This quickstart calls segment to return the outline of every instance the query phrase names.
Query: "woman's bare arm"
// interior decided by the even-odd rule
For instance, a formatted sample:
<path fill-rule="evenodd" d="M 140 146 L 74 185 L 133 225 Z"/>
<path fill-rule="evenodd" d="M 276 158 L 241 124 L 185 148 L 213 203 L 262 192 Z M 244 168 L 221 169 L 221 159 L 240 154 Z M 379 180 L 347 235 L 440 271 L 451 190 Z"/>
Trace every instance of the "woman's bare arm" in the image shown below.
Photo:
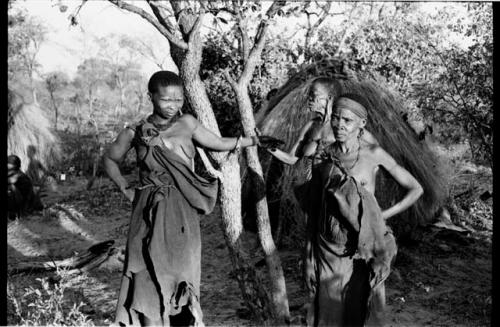
<path fill-rule="evenodd" d="M 386 151 L 379 147 L 376 148 L 375 154 L 380 163 L 401 186 L 407 190 L 407 192 L 401 200 L 386 210 L 383 210 L 382 215 L 385 220 L 393 216 L 402 212 L 407 209 L 417 201 L 423 193 L 423 189 L 419 182 L 404 168 L 398 164 L 396 162 Z"/>
<path fill-rule="evenodd" d="M 183 118 L 192 130 L 192 137 L 193 141 L 201 146 L 210 150 L 217 151 L 228 151 L 232 150 L 236 147 L 238 138 L 234 137 L 221 137 L 215 134 L 206 128 L 197 120 L 193 116 L 189 115 L 184 115 Z M 249 146 L 257 145 L 258 141 L 256 137 L 240 137 L 240 145 L 242 149 Z"/>
<path fill-rule="evenodd" d="M 270 153 L 279 160 L 286 164 L 291 165 L 295 164 L 301 157 L 307 156 L 307 154 L 303 151 L 306 150 L 306 146 L 309 142 L 306 143 L 305 137 L 311 130 L 316 121 L 310 120 L 303 126 L 299 135 L 298 139 L 291 149 L 289 153 L 278 149 L 268 149 L 269 154 Z"/>
<path fill-rule="evenodd" d="M 299 158 L 289 153 L 283 151 L 279 149 L 267 149 L 267 151 L 273 155 L 276 158 L 282 162 L 289 165 L 293 165 L 297 162 Z"/>
<path fill-rule="evenodd" d="M 127 188 L 128 184 L 126 180 L 122 175 L 119 168 L 119 164 L 123 159 L 127 152 L 130 150 L 133 137 L 134 137 L 134 132 L 129 129 L 123 129 L 119 134 L 113 143 L 112 142 L 103 158 L 104 168 L 106 172 L 110 178 L 119 188 L 122 193 L 132 202 L 134 196 L 133 191 Z"/>

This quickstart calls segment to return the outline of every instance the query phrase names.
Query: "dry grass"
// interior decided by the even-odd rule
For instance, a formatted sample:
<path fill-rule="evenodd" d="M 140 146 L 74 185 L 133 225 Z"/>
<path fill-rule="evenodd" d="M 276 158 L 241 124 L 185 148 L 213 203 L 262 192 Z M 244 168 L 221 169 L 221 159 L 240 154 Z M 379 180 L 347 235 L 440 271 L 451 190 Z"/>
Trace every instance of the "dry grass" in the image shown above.
<path fill-rule="evenodd" d="M 21 95 L 9 89 L 9 126 L 7 142 L 8 154 L 16 154 L 21 160 L 21 170 L 27 171 L 29 163 L 35 160 L 39 162 L 46 168 L 52 167 L 59 160 L 61 151 L 58 138 L 51 130 L 51 123 L 41 108 L 35 103 L 25 103 Z"/>

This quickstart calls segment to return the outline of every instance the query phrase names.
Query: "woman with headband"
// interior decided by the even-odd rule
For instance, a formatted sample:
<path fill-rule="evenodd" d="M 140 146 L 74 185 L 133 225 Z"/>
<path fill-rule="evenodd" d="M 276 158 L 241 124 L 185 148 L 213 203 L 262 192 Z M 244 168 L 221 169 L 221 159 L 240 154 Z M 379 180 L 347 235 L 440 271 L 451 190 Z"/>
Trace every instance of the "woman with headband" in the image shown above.
<path fill-rule="evenodd" d="M 334 102 L 330 123 L 334 138 L 332 142 L 310 142 L 304 146 L 304 153 L 312 158 L 312 177 L 304 203 L 307 203 L 307 222 L 304 272 L 307 287 L 310 292 L 310 303 L 306 322 L 310 326 L 348 326 L 383 325 L 383 314 L 385 303 L 385 291 L 384 282 L 390 272 L 390 264 L 396 253 L 396 245 L 392 233 L 385 223 L 387 219 L 409 208 L 423 193 L 422 187 L 410 173 L 402 167 L 383 149 L 377 143 L 366 141 L 363 136 L 368 116 L 363 98 L 353 94 L 344 94 Z M 386 170 L 407 192 L 400 201 L 389 208 L 381 210 L 374 196 L 376 175 L 381 168 Z"/>

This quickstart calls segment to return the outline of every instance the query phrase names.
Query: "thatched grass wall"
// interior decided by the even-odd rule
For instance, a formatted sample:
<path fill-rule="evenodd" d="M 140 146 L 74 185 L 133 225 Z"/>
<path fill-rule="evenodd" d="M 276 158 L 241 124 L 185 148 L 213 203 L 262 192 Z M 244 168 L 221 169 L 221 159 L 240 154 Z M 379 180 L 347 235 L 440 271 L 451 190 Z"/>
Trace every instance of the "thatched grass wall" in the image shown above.
<path fill-rule="evenodd" d="M 335 97 L 346 92 L 357 94 L 365 98 L 368 104 L 368 118 L 367 128 L 375 137 L 383 148 L 394 157 L 396 161 L 414 175 L 424 188 L 424 194 L 413 207 L 402 214 L 391 219 L 390 223 L 400 236 L 409 236 L 416 226 L 424 224 L 432 220 L 437 210 L 442 204 L 447 195 L 446 184 L 438 160 L 425 143 L 419 141 L 417 134 L 402 117 L 405 110 L 404 105 L 394 92 L 390 91 L 376 76 L 368 74 L 362 75 L 351 72 L 355 78 L 347 79 L 342 73 L 342 66 L 340 62 L 324 61 L 317 64 L 305 67 L 285 84 L 270 101 L 265 115 L 259 120 L 258 125 L 262 133 L 282 139 L 286 142 L 284 149 L 288 151 L 297 139 L 300 129 L 311 115 L 307 109 L 307 98 L 312 80 L 319 76 L 328 76 L 339 82 L 341 87 L 333 93 Z M 263 166 L 268 168 L 268 200 L 278 202 L 280 207 L 279 214 L 283 220 L 297 226 L 298 232 L 302 232 L 303 214 L 294 196 L 294 187 L 306 179 L 308 167 L 303 159 L 294 166 L 281 169 L 270 169 L 271 156 L 262 156 Z M 382 208 L 386 208 L 401 198 L 404 192 L 386 172 L 382 171 L 377 178 L 377 189 L 376 196 Z"/>
<path fill-rule="evenodd" d="M 51 123 L 41 108 L 35 103 L 26 103 L 21 95 L 10 89 L 8 91 L 8 128 L 7 147 L 8 155 L 15 154 L 21 159 L 21 169 L 27 173 L 33 180 L 35 184 L 41 181 L 46 174 L 42 169 L 50 169 L 56 165 L 60 158 L 60 143 L 58 138 L 51 130 Z"/>

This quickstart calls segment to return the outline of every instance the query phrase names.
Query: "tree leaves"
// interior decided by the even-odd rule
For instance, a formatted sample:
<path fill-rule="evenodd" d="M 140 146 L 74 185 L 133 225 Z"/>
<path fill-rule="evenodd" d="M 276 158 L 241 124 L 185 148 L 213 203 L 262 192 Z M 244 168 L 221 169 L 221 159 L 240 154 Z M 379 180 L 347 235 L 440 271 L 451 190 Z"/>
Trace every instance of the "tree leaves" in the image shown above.
<path fill-rule="evenodd" d="M 398 15 L 386 15 L 373 19 L 363 14 L 359 20 L 350 23 L 359 25 L 353 26 L 346 36 L 347 49 L 340 49 L 340 56 L 350 62 L 355 70 L 377 72 L 407 100 L 409 111 L 414 112 L 425 120 L 439 125 L 437 136 L 440 141 L 447 143 L 467 140 L 471 142 L 475 158 L 480 161 L 491 157 L 492 97 L 492 14 L 491 3 L 469 5 L 470 11 L 460 16 L 460 5 L 454 6 L 429 14 L 416 10 L 416 5 L 405 6 L 397 8 Z M 337 54 L 341 33 L 325 26 L 318 34 L 318 40 L 306 56 L 313 61 Z M 460 42 L 465 39 L 470 44 L 469 48 L 463 46 Z"/>
<path fill-rule="evenodd" d="M 34 74 L 38 73 L 39 64 L 36 58 L 41 45 L 45 40 L 47 32 L 47 28 L 37 19 L 29 15 L 26 11 L 16 10 L 12 9 L 9 13 L 8 50 L 8 66 L 9 78 L 11 79 L 20 73 L 29 79 L 33 83 Z"/>

